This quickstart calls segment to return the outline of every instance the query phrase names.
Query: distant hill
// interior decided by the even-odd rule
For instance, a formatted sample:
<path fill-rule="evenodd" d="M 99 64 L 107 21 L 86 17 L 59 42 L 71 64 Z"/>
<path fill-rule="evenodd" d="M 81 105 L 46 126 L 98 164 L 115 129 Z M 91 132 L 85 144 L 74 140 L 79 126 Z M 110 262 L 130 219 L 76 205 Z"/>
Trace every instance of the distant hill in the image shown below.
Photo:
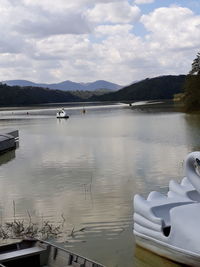
<path fill-rule="evenodd" d="M 25 80 L 7 80 L 2 82 L 3 83 L 5 83 L 10 86 L 20 86 L 24 87 L 25 86 L 40 87 L 52 89 L 56 89 L 66 91 L 78 91 L 76 90 L 83 91 L 91 91 L 101 89 L 117 90 L 121 88 L 122 86 L 119 85 L 114 83 L 108 82 L 103 80 L 99 80 L 94 82 L 86 83 L 78 83 L 70 81 L 66 81 L 58 83 L 49 84 L 41 83 L 36 83 Z"/>
<path fill-rule="evenodd" d="M 38 87 L 34 87 L 28 86 L 30 87 L 9 86 L 5 84 L 0 84 L 0 106 L 20 106 L 37 104 L 52 103 L 57 103 L 72 102 L 81 101 L 83 100 L 79 97 L 74 95 L 69 92 L 65 92 L 60 90 L 53 90 L 45 88 Z"/>
<path fill-rule="evenodd" d="M 97 101 L 125 101 L 129 100 L 134 101 L 148 100 L 165 99 L 172 99 L 174 95 L 183 92 L 183 87 L 185 80 L 186 76 L 184 75 L 175 76 L 171 75 L 167 75 L 169 76 L 163 76 L 152 78 L 148 78 L 144 80 L 140 81 L 128 86 L 121 89 L 115 92 L 112 92 L 104 95 L 98 96 L 92 96 L 90 100 Z"/>

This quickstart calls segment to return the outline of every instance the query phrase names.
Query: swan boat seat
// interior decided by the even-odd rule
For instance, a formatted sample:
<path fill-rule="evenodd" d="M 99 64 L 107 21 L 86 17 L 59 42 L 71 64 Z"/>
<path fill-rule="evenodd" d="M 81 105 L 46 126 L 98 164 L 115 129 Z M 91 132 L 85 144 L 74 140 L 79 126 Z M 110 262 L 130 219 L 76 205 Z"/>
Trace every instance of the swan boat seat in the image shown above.
<path fill-rule="evenodd" d="M 188 204 L 195 202 L 191 200 L 180 196 L 176 196 L 176 199 L 168 197 L 158 192 L 155 191 L 151 192 L 146 201 L 141 195 L 135 195 L 134 200 L 134 231 L 140 233 L 146 234 L 153 237 L 157 236 L 161 240 L 170 234 L 169 233 L 171 228 L 170 211 L 172 208 Z"/>
<path fill-rule="evenodd" d="M 195 201 L 200 202 L 200 195 L 199 193 L 190 182 L 187 177 L 184 177 L 181 182 L 180 184 L 173 180 L 170 181 L 169 185 L 169 189 L 168 196 L 171 197 L 176 197 L 177 195 L 188 198 Z"/>

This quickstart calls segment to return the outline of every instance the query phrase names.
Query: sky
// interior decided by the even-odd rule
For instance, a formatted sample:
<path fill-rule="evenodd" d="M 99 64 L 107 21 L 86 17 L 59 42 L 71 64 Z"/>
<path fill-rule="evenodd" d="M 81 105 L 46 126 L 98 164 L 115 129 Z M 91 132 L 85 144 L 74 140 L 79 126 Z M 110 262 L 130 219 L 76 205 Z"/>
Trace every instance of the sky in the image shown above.
<path fill-rule="evenodd" d="M 195 0 L 0 0 L 0 11 L 1 15 L 0 26 L 0 80 L 23 79 L 38 82 L 52 83 L 68 80 L 76 82 L 91 82 L 97 80 L 105 80 L 124 85 L 143 79 L 163 75 L 170 75 L 186 74 L 190 71 L 192 61 L 200 50 L 200 0 Z"/>

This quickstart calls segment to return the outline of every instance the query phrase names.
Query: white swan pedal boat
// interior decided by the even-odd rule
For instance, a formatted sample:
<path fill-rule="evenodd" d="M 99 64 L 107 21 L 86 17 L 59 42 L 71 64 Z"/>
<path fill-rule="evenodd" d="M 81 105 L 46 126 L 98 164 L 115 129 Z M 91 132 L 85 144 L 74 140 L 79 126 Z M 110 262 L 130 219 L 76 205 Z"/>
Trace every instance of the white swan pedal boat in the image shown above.
<path fill-rule="evenodd" d="M 165 195 L 155 191 L 150 193 L 146 200 L 139 195 L 135 195 L 134 200 L 134 233 L 136 241 L 136 244 L 153 252 L 161 256 L 168 258 L 177 262 L 191 266 L 200 266 L 200 176 L 198 171 L 198 167 L 200 164 L 200 152 L 192 152 L 187 157 L 185 161 L 185 171 L 186 177 L 183 178 L 180 184 L 174 181 L 170 181 L 169 186 L 169 192 Z"/>
<path fill-rule="evenodd" d="M 56 117 L 59 118 L 63 118 L 68 119 L 69 117 L 63 107 L 62 110 L 56 113 Z"/>

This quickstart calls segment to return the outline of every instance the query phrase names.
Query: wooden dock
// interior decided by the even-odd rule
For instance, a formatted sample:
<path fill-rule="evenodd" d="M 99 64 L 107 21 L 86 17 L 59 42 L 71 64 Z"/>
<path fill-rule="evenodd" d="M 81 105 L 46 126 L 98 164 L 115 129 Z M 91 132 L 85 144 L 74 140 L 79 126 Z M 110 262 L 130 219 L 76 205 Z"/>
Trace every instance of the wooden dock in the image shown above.
<path fill-rule="evenodd" d="M 19 134 L 18 130 L 8 129 L 4 129 L 0 130 L 0 153 L 3 153 L 9 150 L 16 148 L 16 142 L 17 142 L 19 138 Z"/>

